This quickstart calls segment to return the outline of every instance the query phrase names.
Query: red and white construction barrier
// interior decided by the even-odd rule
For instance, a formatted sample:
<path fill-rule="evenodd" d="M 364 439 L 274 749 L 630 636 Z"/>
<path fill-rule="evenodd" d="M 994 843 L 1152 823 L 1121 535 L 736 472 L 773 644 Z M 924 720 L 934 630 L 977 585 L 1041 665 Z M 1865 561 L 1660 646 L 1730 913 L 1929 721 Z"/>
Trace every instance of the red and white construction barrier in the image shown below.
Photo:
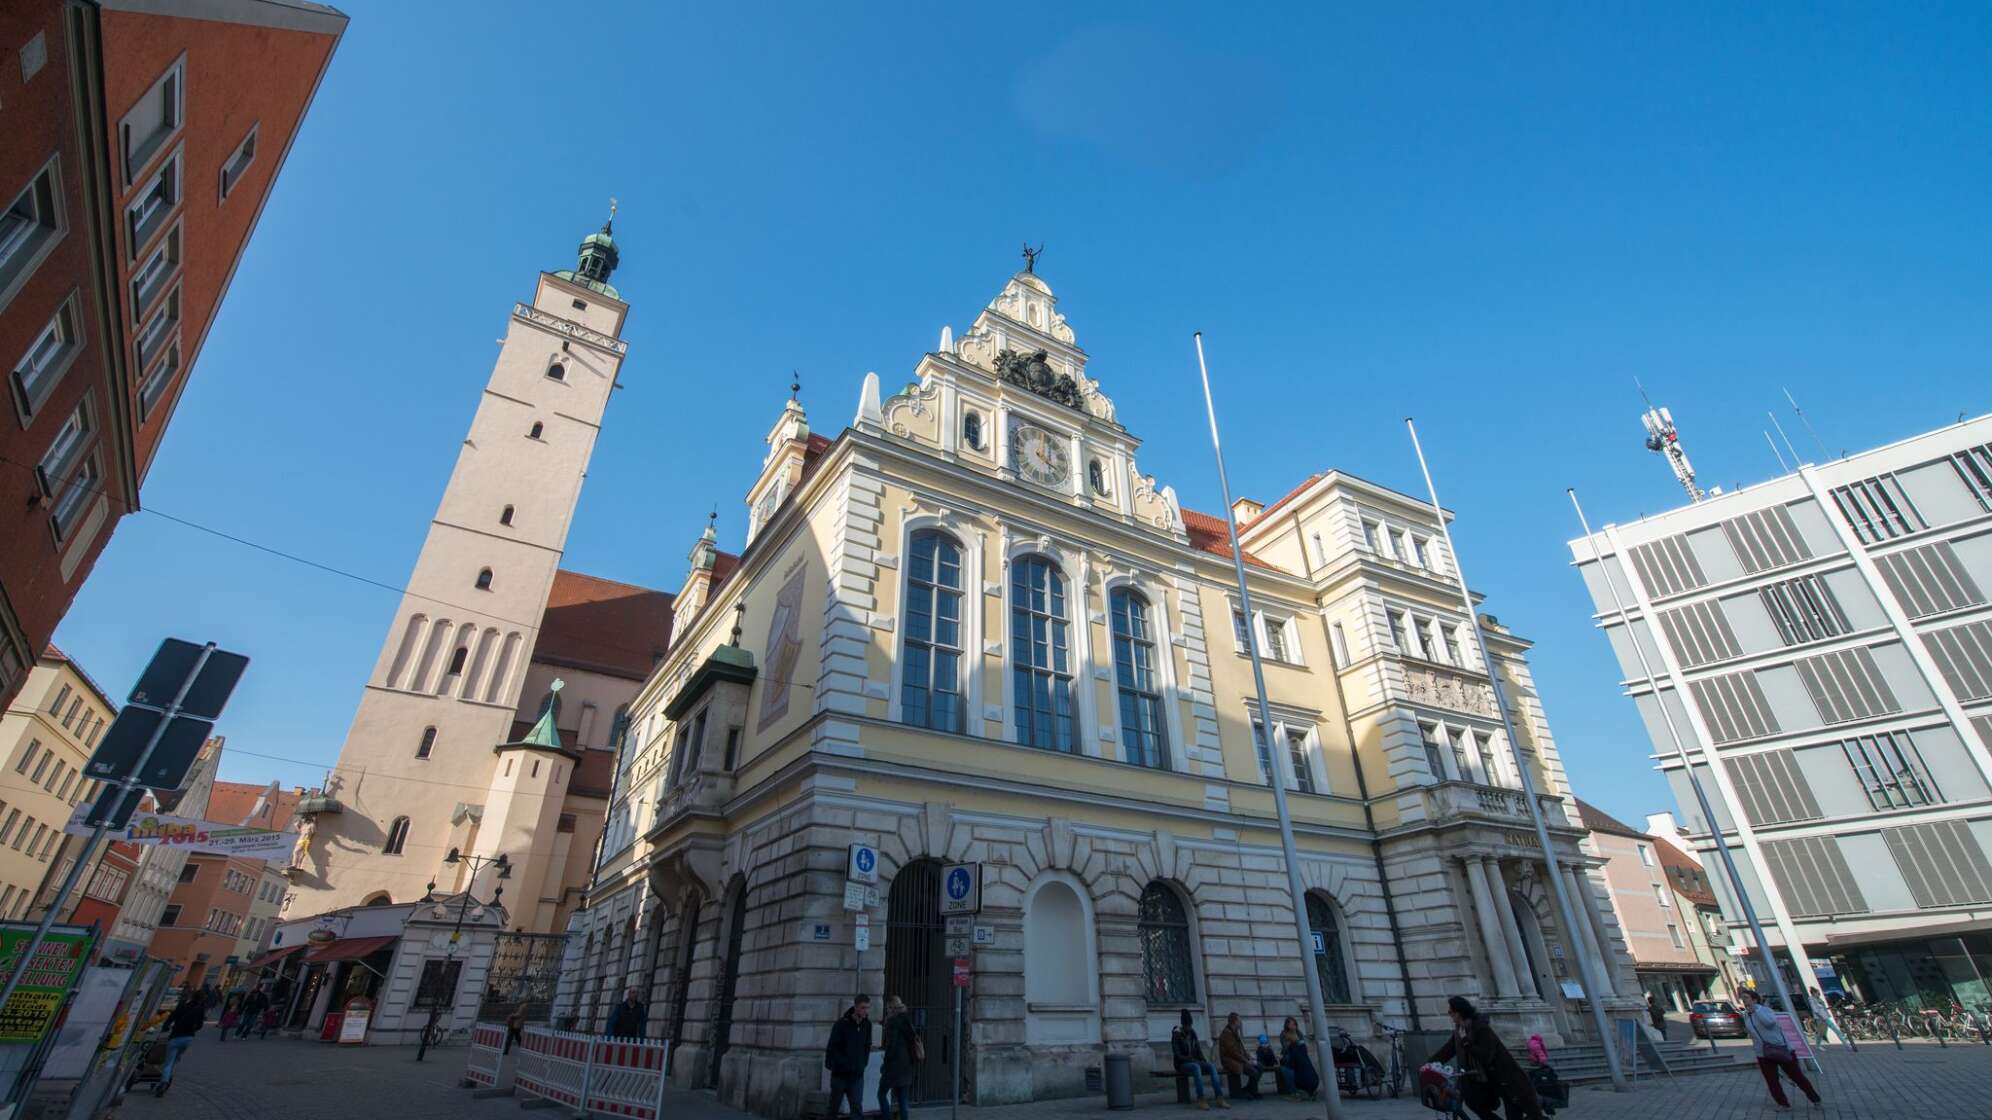
<path fill-rule="evenodd" d="M 602 1115 L 641 1120 L 661 1120 L 670 1043 L 659 1041 L 612 1040 L 584 1034 L 529 1027 L 513 1050 L 515 1090 L 521 1095 L 575 1108 L 587 1115 Z"/>
<path fill-rule="evenodd" d="M 512 1068 L 505 1051 L 506 1027 L 502 1024 L 477 1022 L 471 1030 L 468 1060 L 464 1076 L 464 1084 L 481 1092 L 504 1093 L 512 1091 Z"/>

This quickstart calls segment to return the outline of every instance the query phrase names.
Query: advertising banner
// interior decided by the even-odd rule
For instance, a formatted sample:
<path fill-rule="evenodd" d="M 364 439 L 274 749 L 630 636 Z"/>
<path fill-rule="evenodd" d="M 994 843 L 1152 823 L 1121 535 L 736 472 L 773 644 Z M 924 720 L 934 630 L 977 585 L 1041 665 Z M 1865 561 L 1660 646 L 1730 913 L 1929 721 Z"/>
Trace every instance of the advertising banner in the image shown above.
<path fill-rule="evenodd" d="M 160 845 L 201 852 L 286 863 L 298 838 L 296 832 L 282 832 L 139 811 L 134 814 L 126 828 L 107 831 L 109 841 L 146 845 Z M 86 823 L 87 805 L 79 805 L 63 830 L 69 834 L 89 835 L 94 827 Z"/>
<path fill-rule="evenodd" d="M 0 1044 L 29 1043 L 38 1041 L 55 1017 L 90 952 L 94 934 L 78 927 L 57 927 L 50 930 L 5 1007 L 0 1009 Z M 35 932 L 32 926 L 10 924 L 0 928 L 0 978 L 9 974 Z"/>

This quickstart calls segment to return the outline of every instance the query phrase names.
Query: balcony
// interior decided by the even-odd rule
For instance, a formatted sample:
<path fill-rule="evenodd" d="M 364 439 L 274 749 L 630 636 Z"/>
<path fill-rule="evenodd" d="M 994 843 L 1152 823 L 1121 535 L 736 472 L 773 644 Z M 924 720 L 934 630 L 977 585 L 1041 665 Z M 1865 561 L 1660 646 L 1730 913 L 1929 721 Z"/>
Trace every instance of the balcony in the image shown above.
<path fill-rule="evenodd" d="M 1444 782 L 1424 789 L 1428 819 L 1437 822 L 1473 820 L 1505 826 L 1534 826 L 1521 790 L 1463 782 Z M 1567 824 L 1562 801 L 1559 797 L 1538 794 L 1546 823 L 1552 826 Z"/>

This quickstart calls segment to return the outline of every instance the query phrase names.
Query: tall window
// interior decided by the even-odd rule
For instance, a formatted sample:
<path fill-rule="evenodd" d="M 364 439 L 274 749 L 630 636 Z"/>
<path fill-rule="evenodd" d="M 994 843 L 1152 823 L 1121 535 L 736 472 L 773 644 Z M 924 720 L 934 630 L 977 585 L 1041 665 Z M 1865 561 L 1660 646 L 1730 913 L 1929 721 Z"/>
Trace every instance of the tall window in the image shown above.
<path fill-rule="evenodd" d="M 1364 519 L 1361 524 L 1364 542 L 1367 548 L 1373 553 L 1382 554 L 1379 538 L 1379 527 L 1377 523 Z"/>
<path fill-rule="evenodd" d="M 1942 801 L 1942 796 L 1928 774 L 1916 746 L 1906 732 L 1883 732 L 1842 741 L 1841 745 L 1873 808 L 1880 810 L 1926 805 Z"/>
<path fill-rule="evenodd" d="M 1270 787 L 1275 773 L 1274 761 L 1263 724 L 1254 720 L 1252 727 L 1256 758 L 1262 781 Z"/>
<path fill-rule="evenodd" d="M 1307 734 L 1303 729 L 1287 728 L 1285 732 L 1289 757 L 1292 767 L 1296 790 L 1300 792 L 1312 794 L 1317 792 L 1312 769 L 1308 756 L 1307 745 Z"/>
<path fill-rule="evenodd" d="M 1328 901 L 1318 895 L 1310 893 L 1306 897 L 1306 910 L 1313 941 L 1313 954 L 1325 1005 L 1347 1004 L 1352 1002 L 1348 973 L 1343 957 L 1339 927 L 1334 908 Z"/>
<path fill-rule="evenodd" d="M 1138 937 L 1141 945 L 1147 1002 L 1151 1004 L 1188 1004 L 1196 1002 L 1197 996 L 1188 919 L 1179 895 L 1163 883 L 1151 882 L 1142 893 L 1139 902 Z"/>
<path fill-rule="evenodd" d="M 907 723 L 952 732 L 962 732 L 964 714 L 960 684 L 962 583 L 961 553 L 953 540 L 937 532 L 921 532 L 913 538 L 908 561 L 905 648 L 902 671 L 902 718 Z"/>
<path fill-rule="evenodd" d="M 437 734 L 437 730 L 433 725 L 423 731 L 415 756 L 418 759 L 426 759 L 430 756 Z"/>
<path fill-rule="evenodd" d="M 1286 620 L 1261 615 L 1266 635 L 1265 657 L 1280 662 L 1294 663 L 1295 659 L 1290 655 Z"/>
<path fill-rule="evenodd" d="M 1447 625 L 1440 619 L 1432 624 L 1433 645 L 1438 659 L 1450 664 L 1460 664 L 1460 659 L 1456 654 Z"/>
<path fill-rule="evenodd" d="M 384 854 L 402 855 L 410 825 L 409 817 L 396 817 L 389 828 L 382 850 Z"/>
<path fill-rule="evenodd" d="M 492 586 L 493 572 L 489 567 L 480 570 L 475 583 L 476 588 L 482 590 L 490 590 Z"/>
<path fill-rule="evenodd" d="M 1065 592 L 1062 576 L 1048 559 L 1028 556 L 1012 564 L 1012 654 L 1018 743 L 1067 752 L 1076 752 L 1078 744 L 1073 702 Z"/>
<path fill-rule="evenodd" d="M 1430 770 L 1435 781 L 1446 781 L 1446 773 L 1442 760 L 1446 747 L 1443 733 L 1437 725 L 1420 723 L 1420 728 L 1425 752 Z"/>
<path fill-rule="evenodd" d="M 1394 646 L 1400 654 L 1409 654 L 1417 652 L 1409 643 L 1406 632 L 1405 619 L 1402 613 L 1395 611 L 1386 611 L 1386 616 Z"/>
<path fill-rule="evenodd" d="M 1147 600 L 1124 588 L 1111 593 L 1111 622 L 1118 689 L 1122 743 L 1127 761 L 1162 770 L 1168 768 L 1168 753 L 1161 696 L 1155 673 L 1155 647 Z"/>
<path fill-rule="evenodd" d="M 962 425 L 962 432 L 963 442 L 971 448 L 979 450 L 982 448 L 982 420 L 978 413 L 970 411 L 964 414 Z"/>

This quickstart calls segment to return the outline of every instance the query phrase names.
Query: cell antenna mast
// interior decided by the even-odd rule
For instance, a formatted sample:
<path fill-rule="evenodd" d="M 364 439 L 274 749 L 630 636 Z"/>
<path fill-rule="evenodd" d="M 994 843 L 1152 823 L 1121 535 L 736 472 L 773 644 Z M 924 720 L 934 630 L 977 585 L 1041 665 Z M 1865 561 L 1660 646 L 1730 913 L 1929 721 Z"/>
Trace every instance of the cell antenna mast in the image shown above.
<path fill-rule="evenodd" d="M 1641 395 L 1649 407 L 1641 418 L 1647 433 L 1645 444 L 1650 451 L 1661 453 L 1666 457 L 1673 472 L 1692 502 L 1701 502 L 1707 495 L 1697 484 L 1694 470 L 1680 442 L 1677 430 L 1668 409 L 1654 405 L 1641 386 Z"/>

